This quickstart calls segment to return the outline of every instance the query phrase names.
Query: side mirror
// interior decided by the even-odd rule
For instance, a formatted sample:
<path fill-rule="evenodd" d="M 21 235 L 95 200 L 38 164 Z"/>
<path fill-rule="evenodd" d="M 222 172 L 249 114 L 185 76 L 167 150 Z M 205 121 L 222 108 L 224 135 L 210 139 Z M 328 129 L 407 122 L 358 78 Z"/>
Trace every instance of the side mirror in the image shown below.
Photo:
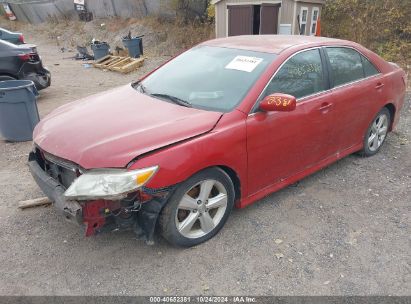
<path fill-rule="evenodd" d="M 277 111 L 286 112 L 295 110 L 296 106 L 296 99 L 294 96 L 286 94 L 279 93 L 275 93 L 265 97 L 261 102 L 259 106 L 260 109 L 264 111 L 270 112 L 271 111 Z"/>

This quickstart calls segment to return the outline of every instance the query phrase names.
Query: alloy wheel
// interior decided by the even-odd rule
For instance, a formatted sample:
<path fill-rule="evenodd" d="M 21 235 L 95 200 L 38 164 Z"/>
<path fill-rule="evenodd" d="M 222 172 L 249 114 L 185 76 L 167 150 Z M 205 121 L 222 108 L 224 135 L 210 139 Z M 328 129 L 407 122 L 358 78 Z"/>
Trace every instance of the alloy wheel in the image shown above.
<path fill-rule="evenodd" d="M 198 183 L 186 192 L 179 203 L 177 209 L 175 220 L 176 227 L 180 234 L 187 238 L 199 238 L 204 236 L 211 232 L 220 222 L 224 216 L 227 206 L 228 199 L 227 192 L 223 184 L 216 180 L 208 179 Z"/>
<path fill-rule="evenodd" d="M 376 117 L 370 129 L 368 136 L 368 146 L 369 150 L 373 152 L 379 149 L 379 148 L 383 143 L 386 137 L 388 130 L 388 118 L 386 114 L 382 113 Z"/>

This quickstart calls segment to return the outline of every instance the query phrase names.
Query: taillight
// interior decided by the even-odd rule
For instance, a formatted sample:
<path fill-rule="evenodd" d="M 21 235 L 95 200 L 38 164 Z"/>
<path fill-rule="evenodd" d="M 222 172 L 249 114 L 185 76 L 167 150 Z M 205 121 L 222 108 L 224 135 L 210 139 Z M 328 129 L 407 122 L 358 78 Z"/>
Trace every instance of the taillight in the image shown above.
<path fill-rule="evenodd" d="M 26 43 L 24 41 L 24 37 L 21 33 L 21 36 L 20 34 L 18 39 L 22 44 Z"/>
<path fill-rule="evenodd" d="M 23 61 L 29 61 L 30 59 L 30 54 L 18 54 L 18 57 Z"/>
<path fill-rule="evenodd" d="M 18 54 L 18 57 L 23 61 L 35 61 L 36 59 L 36 54 L 34 53 L 27 53 L 23 54 Z"/>

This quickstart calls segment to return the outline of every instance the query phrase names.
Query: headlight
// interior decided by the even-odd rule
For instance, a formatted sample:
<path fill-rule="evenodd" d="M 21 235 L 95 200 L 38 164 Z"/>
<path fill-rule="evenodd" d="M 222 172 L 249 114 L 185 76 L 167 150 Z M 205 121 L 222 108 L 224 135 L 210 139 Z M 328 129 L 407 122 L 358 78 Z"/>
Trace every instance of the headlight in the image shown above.
<path fill-rule="evenodd" d="M 100 169 L 92 170 L 83 174 L 74 181 L 64 194 L 65 197 L 71 199 L 81 199 L 85 200 L 90 199 L 104 198 L 108 199 L 117 197 L 134 191 L 146 184 L 154 175 L 159 167 L 157 165 L 152 167 L 130 171 L 115 169 L 108 170 Z"/>

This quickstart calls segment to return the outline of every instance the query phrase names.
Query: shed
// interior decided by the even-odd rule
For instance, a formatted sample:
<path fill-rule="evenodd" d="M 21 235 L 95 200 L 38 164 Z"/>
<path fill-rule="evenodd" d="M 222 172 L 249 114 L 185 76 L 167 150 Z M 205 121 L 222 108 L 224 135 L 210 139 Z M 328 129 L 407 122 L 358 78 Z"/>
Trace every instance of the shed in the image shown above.
<path fill-rule="evenodd" d="M 223 0 L 212 0 L 211 3 L 215 5 L 215 16 L 216 36 L 217 38 L 229 36 L 242 35 L 277 34 L 315 35 L 318 23 L 325 0 Z"/>

